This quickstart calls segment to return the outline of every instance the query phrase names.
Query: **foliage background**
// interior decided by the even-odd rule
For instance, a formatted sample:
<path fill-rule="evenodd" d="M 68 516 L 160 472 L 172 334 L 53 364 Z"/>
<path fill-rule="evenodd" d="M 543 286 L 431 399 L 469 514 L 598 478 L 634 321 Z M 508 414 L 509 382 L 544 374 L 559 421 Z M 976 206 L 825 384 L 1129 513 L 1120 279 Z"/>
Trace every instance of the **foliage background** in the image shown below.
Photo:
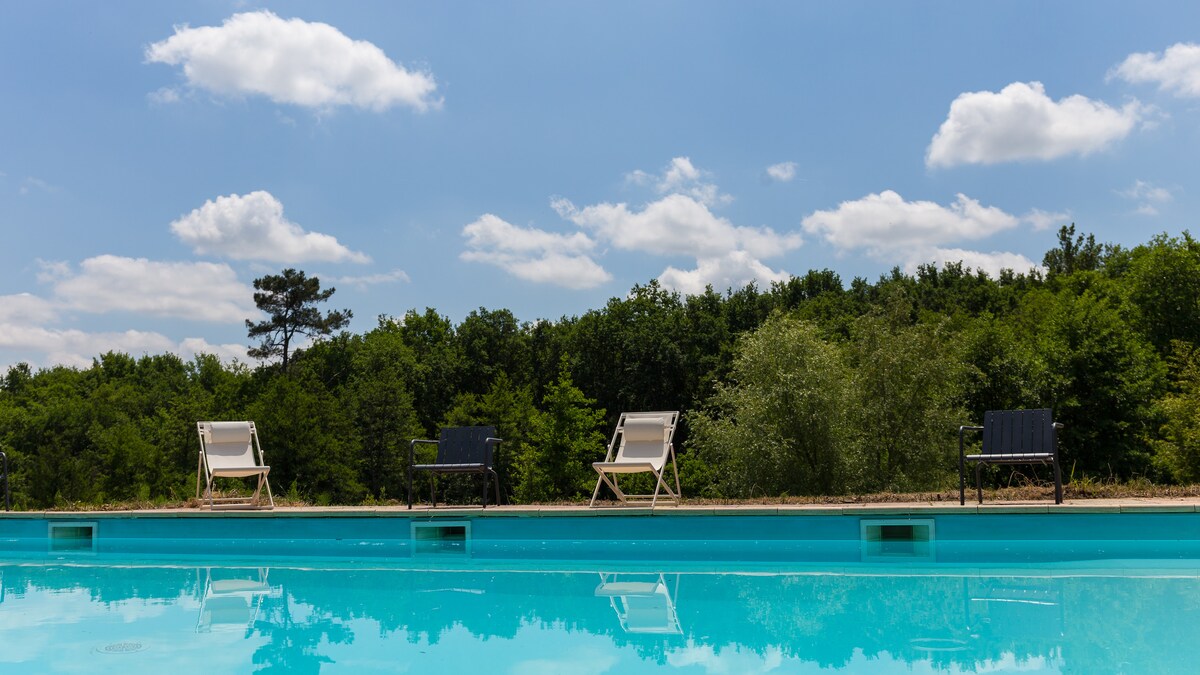
<path fill-rule="evenodd" d="M 286 372 L 276 363 L 227 365 L 208 355 L 186 362 L 173 355 L 102 354 L 87 368 L 12 366 L 0 381 L 0 446 L 9 456 L 14 503 L 20 509 L 129 500 L 177 501 L 195 494 L 198 419 L 255 419 L 277 493 L 323 505 L 404 498 L 410 438 L 434 438 L 441 425 L 494 424 L 503 438 L 499 462 L 506 499 L 522 502 L 582 499 L 595 483 L 589 464 L 600 459 L 621 411 L 681 410 L 684 418 L 675 440 L 685 495 L 721 498 L 941 489 L 954 483 L 958 425 L 977 422 L 987 409 L 1050 407 L 1067 428 L 1060 438 L 1066 475 L 1075 482 L 1102 479 L 1194 482 L 1200 478 L 1200 245 L 1189 236 L 1159 236 L 1131 249 L 1099 244 L 1069 226 L 1044 258 L 1045 270 L 989 276 L 956 265 L 919 267 L 912 275 L 896 269 L 872 283 L 859 277 L 846 284 L 830 270 L 813 271 L 763 290 L 754 286 L 682 297 L 651 282 L 582 315 L 522 324 L 507 310 L 478 309 L 456 324 L 432 308 L 383 317 L 366 334 L 334 334 L 293 353 Z M 455 498 L 472 499 L 475 487 L 450 481 L 445 487 Z M 1006 468 L 989 473 L 993 485 L 1011 480 Z"/>

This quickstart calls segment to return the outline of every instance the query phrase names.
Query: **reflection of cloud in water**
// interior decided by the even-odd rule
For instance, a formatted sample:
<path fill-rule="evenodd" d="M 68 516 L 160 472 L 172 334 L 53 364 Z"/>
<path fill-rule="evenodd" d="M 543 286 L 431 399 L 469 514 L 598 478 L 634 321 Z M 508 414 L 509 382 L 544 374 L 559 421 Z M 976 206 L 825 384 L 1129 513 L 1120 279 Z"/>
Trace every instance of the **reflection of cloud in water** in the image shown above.
<path fill-rule="evenodd" d="M 687 646 L 668 651 L 667 663 L 674 668 L 701 667 L 709 675 L 733 675 L 780 672 L 795 673 L 819 673 L 823 672 L 856 673 L 864 672 L 903 675 L 921 675 L 939 673 L 1042 673 L 1049 675 L 1061 673 L 1061 663 L 1052 663 L 1043 657 L 1035 656 L 1019 660 L 1010 652 L 1005 652 L 997 659 L 978 662 L 969 670 L 963 671 L 956 663 L 946 667 L 936 665 L 930 660 L 909 661 L 898 659 L 886 652 L 867 657 L 858 649 L 847 663 L 841 666 L 826 667 L 815 662 L 793 657 L 784 657 L 780 647 L 769 647 L 760 654 L 735 643 L 718 647 L 696 643 L 689 639 Z"/>
<path fill-rule="evenodd" d="M 515 663 L 509 672 L 513 675 L 597 675 L 609 671 L 617 662 L 617 658 L 610 652 L 591 647 L 570 650 L 570 654 L 557 659 L 550 658 L 526 660 Z"/>
<path fill-rule="evenodd" d="M 157 672 L 186 673 L 195 672 L 197 663 L 204 663 L 206 672 L 241 672 L 250 665 L 241 650 L 257 641 L 240 634 L 194 637 L 196 600 L 184 592 L 175 597 L 147 599 L 138 598 L 98 602 L 89 589 L 46 590 L 29 588 L 18 594 L 9 589 L 2 608 L 14 611 L 0 611 L 0 632 L 3 636 L 3 647 L 0 651 L 0 672 L 72 673 L 93 672 L 119 667 L 130 672 Z M 145 647 L 142 651 L 126 654 L 99 654 L 105 646 L 119 643 L 137 643 Z"/>
<path fill-rule="evenodd" d="M 739 645 L 727 645 L 719 649 L 715 648 L 711 645 L 698 645 L 690 639 L 686 647 L 670 651 L 667 655 L 667 662 L 674 667 L 700 666 L 711 675 L 719 675 L 749 673 L 767 673 L 778 669 L 783 663 L 782 652 L 776 647 L 769 647 L 761 655 L 749 650 L 745 650 Z"/>

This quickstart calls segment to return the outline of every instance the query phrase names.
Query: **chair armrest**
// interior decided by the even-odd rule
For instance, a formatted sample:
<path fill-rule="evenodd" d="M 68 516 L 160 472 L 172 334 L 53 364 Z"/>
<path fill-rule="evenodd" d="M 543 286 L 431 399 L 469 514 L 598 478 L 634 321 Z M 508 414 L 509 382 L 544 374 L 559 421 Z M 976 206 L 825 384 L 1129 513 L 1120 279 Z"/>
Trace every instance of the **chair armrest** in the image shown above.
<path fill-rule="evenodd" d="M 959 438 L 960 460 L 960 473 L 965 453 L 964 450 L 964 431 L 983 431 L 983 426 L 963 425 L 959 427 Z"/>
<path fill-rule="evenodd" d="M 491 446 L 490 450 L 491 452 L 491 465 L 487 468 L 494 470 L 497 463 L 497 450 L 499 445 L 504 440 L 500 438 L 488 437 L 485 441 L 486 445 Z"/>
<path fill-rule="evenodd" d="M 1053 422 L 1053 427 L 1058 430 L 1060 430 L 1064 428 L 1064 424 L 1059 422 Z"/>
<path fill-rule="evenodd" d="M 429 444 L 436 445 L 440 442 L 436 440 L 418 439 L 414 439 L 410 441 L 410 466 L 415 463 L 415 447 L 419 444 Z"/>

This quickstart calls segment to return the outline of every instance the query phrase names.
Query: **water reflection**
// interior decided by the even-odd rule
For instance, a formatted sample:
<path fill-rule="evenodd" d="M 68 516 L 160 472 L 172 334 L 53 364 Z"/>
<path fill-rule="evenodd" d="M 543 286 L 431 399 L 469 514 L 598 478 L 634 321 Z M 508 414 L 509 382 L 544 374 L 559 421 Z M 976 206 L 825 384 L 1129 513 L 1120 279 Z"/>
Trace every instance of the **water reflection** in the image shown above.
<path fill-rule="evenodd" d="M 1148 574 L 1141 572 L 957 570 L 952 574 L 914 573 L 897 570 L 771 574 L 757 573 L 447 569 L 443 570 L 105 566 L 101 564 L 0 564 L 4 602 L 0 606 L 0 672 L 85 672 L 109 665 L 149 672 L 476 672 L 484 664 L 493 672 L 749 672 L 910 672 L 1191 672 L 1200 658 L 1200 580 L 1194 571 Z M 112 644 L 141 646 L 142 650 L 119 656 L 97 656 L 99 649 Z"/>
<path fill-rule="evenodd" d="M 268 597 L 281 597 L 282 586 L 273 586 L 268 583 L 269 570 L 265 567 L 252 570 L 213 568 L 205 568 L 204 593 L 202 597 L 196 631 L 202 633 L 217 630 L 229 630 L 244 631 L 252 627 L 259 614 L 264 599 Z"/>
<path fill-rule="evenodd" d="M 682 633 L 675 607 L 674 597 L 677 593 L 680 574 L 674 574 L 674 592 L 668 588 L 666 575 L 626 574 L 601 572 L 600 583 L 594 591 L 596 596 L 608 598 L 623 630 L 628 633 L 645 633 L 678 634 Z"/>

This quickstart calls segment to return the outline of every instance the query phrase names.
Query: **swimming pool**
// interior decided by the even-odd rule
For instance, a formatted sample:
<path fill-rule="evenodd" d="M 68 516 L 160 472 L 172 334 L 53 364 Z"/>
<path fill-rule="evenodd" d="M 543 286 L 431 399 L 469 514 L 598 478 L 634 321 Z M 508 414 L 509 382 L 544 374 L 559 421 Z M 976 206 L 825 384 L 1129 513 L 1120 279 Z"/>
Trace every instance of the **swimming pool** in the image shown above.
<path fill-rule="evenodd" d="M 1094 514 L 698 516 L 523 518 L 469 513 L 436 518 L 380 517 L 295 518 L 279 517 L 33 517 L 0 519 L 0 672 L 279 672 L 722 673 L 911 672 L 1192 673 L 1200 659 L 1200 514 Z"/>

